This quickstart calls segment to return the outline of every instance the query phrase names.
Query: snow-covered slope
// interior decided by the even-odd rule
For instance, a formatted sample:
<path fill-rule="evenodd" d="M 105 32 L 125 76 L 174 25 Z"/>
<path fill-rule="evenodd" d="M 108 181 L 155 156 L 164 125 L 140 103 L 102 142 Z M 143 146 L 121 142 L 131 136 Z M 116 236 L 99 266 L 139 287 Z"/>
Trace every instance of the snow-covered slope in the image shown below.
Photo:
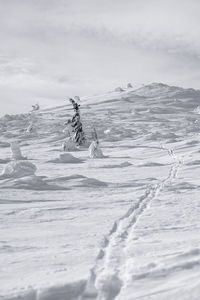
<path fill-rule="evenodd" d="M 70 105 L 66 102 L 63 106 L 44 109 L 33 113 L 13 116 L 7 115 L 0 119 L 0 189 L 1 220 L 0 231 L 0 299 L 54 300 L 91 299 L 107 300 L 162 299 L 199 299 L 200 289 L 200 246 L 199 229 L 200 207 L 198 194 L 200 190 L 199 179 L 200 107 L 200 91 L 173 87 L 158 83 L 154 83 L 139 89 L 116 90 L 107 94 L 81 99 L 81 115 L 88 140 L 91 141 L 91 132 L 96 127 L 104 157 L 100 159 L 90 159 L 88 149 L 83 148 L 73 152 L 66 156 L 62 156 L 62 144 L 67 135 L 64 124 L 73 113 Z M 23 155 L 28 158 L 22 164 L 10 165 L 10 143 L 16 141 L 20 144 Z M 33 129 L 30 133 L 25 130 L 33 123 Z"/>

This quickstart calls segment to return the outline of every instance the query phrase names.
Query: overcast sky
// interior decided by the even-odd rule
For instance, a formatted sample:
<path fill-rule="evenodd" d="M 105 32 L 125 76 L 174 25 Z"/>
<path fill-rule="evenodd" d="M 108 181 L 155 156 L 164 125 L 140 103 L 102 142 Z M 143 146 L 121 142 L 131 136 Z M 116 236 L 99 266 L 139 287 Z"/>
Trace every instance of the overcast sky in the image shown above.
<path fill-rule="evenodd" d="M 186 87 L 200 88 L 200 0 L 194 0 L 42 0 L 0 0 L 0 100 L 1 108 L 0 115 L 7 113 L 16 113 L 30 110 L 32 104 L 39 102 L 41 106 L 61 104 L 68 96 L 78 95 L 83 96 L 111 90 L 118 86 L 123 86 L 130 82 L 136 87 L 156 81 Z"/>

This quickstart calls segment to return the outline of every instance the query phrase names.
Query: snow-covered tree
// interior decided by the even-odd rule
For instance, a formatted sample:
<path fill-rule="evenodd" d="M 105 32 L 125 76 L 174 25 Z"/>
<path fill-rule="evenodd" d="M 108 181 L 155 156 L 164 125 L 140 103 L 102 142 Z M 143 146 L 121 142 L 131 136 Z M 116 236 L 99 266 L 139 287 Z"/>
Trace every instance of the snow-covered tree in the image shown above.
<path fill-rule="evenodd" d="M 85 143 L 85 135 L 84 133 L 82 124 L 80 114 L 80 109 L 79 111 L 80 105 L 75 102 L 76 101 L 70 98 L 70 102 L 72 103 L 73 107 L 75 113 L 71 120 L 71 124 L 73 131 L 73 140 L 76 144 L 77 145 L 81 145 Z"/>
<path fill-rule="evenodd" d="M 96 130 L 95 131 L 95 127 L 94 130 L 92 134 L 93 141 L 90 146 L 89 149 L 89 154 L 90 158 L 103 158 L 104 156 L 99 144 L 99 142 Z"/>
<path fill-rule="evenodd" d="M 18 142 L 12 142 L 10 145 L 11 149 L 10 147 L 11 151 L 11 158 L 14 160 L 23 160 L 27 158 L 23 156 L 21 152 L 20 146 L 19 146 Z"/>
<path fill-rule="evenodd" d="M 36 111 L 40 110 L 40 107 L 38 103 L 34 105 L 32 105 L 32 111 Z"/>
<path fill-rule="evenodd" d="M 76 146 L 73 140 L 72 141 L 72 137 L 68 137 L 64 142 L 62 146 L 62 150 L 65 151 L 73 151 L 77 150 Z"/>

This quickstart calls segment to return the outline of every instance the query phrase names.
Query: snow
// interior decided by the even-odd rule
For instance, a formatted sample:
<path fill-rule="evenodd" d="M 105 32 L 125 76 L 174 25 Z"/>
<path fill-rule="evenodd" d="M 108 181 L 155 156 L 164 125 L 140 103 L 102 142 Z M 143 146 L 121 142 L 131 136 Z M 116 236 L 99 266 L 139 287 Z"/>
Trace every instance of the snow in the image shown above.
<path fill-rule="evenodd" d="M 64 153 L 60 154 L 58 159 L 55 159 L 48 162 L 61 163 L 81 163 L 82 161 L 82 160 L 78 158 L 73 156 L 72 154 L 67 153 Z"/>
<path fill-rule="evenodd" d="M 78 150 L 76 146 L 71 137 L 67 138 L 64 142 L 62 146 L 64 152 L 65 151 L 74 151 Z"/>
<path fill-rule="evenodd" d="M 13 161 L 11 162 L 10 162 L 5 166 L 1 176 L 0 178 L 4 178 L 13 177 L 13 178 L 24 177 L 29 175 L 33 175 L 36 171 L 36 166 L 33 164 L 27 161 Z"/>
<path fill-rule="evenodd" d="M 21 150 L 19 144 L 16 142 L 11 142 L 11 158 L 15 160 L 21 160 L 26 159 L 26 158 L 22 156 Z"/>
<path fill-rule="evenodd" d="M 87 146 L 62 153 L 62 145 L 67 138 L 68 132 L 63 132 L 64 124 L 73 112 L 70 103 L 62 106 L 38 110 L 30 114 L 6 116 L 0 119 L 0 208 L 0 300 L 87 300 L 96 299 L 100 300 L 169 299 L 199 299 L 200 291 L 200 252 L 199 223 L 200 213 L 199 194 L 200 134 L 199 121 L 200 91 L 167 86 L 156 82 L 136 90 L 132 88 L 81 99 L 81 115 L 89 145 L 92 141 L 91 134 L 96 127 L 103 156 L 99 159 L 90 159 Z M 26 158 L 21 155 L 18 160 L 10 158 L 10 146 L 13 142 L 18 144 Z M 27 135 L 26 130 L 32 121 L 37 134 Z"/>
<path fill-rule="evenodd" d="M 89 154 L 90 158 L 103 158 L 104 156 L 99 144 L 97 141 L 93 141 L 89 147 Z"/>

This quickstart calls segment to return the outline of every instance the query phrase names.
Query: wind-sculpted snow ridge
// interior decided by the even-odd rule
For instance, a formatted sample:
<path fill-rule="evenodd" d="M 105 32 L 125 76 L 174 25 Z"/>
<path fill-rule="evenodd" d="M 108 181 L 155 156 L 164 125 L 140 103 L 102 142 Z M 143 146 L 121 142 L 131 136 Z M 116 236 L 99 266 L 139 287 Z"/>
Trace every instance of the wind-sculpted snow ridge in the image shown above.
<path fill-rule="evenodd" d="M 129 241 L 131 233 L 144 212 L 158 195 L 166 185 L 170 185 L 172 181 L 176 178 L 178 171 L 182 164 L 182 159 L 176 159 L 169 171 L 168 176 L 163 180 L 153 185 L 147 187 L 144 195 L 139 198 L 138 202 L 133 205 L 122 218 L 119 219 L 114 225 L 108 236 L 105 238 L 103 247 L 101 248 L 94 268 L 92 269 L 90 278 L 81 299 L 82 300 L 96 299 L 101 300 L 112 300 L 116 299 L 126 282 L 126 261 L 127 257 L 125 253 L 125 249 Z"/>
<path fill-rule="evenodd" d="M 43 178 L 43 176 L 39 176 L 33 175 L 31 176 L 25 176 L 21 178 L 14 178 L 0 181 L 0 188 L 3 189 L 14 189 L 25 190 L 48 191 L 52 191 L 67 190 L 70 188 L 66 187 L 57 185 L 53 183 L 52 184 L 48 184 Z"/>

